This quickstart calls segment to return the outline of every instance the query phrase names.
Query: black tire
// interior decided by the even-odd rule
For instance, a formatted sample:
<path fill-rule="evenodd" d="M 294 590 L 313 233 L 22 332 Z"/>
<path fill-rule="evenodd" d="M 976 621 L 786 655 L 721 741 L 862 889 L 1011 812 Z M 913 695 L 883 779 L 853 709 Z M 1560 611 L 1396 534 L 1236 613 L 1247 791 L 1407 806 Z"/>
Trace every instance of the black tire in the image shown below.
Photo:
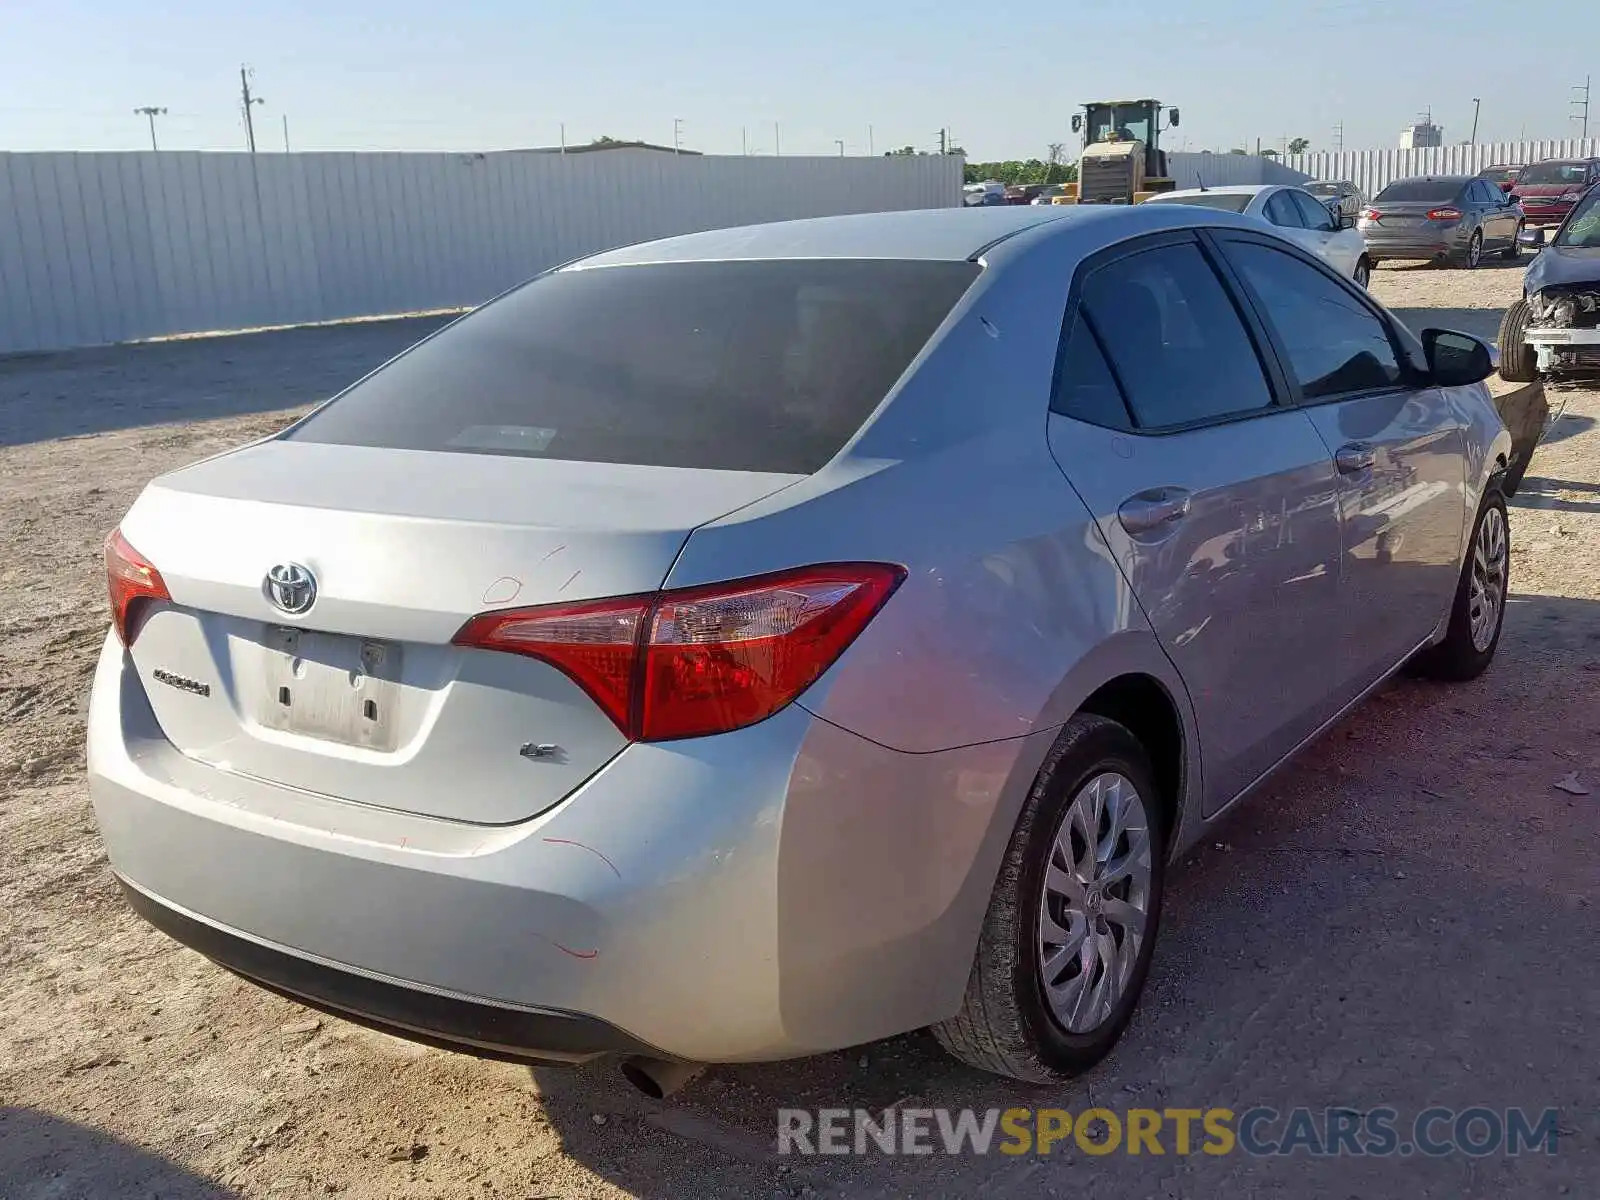
<path fill-rule="evenodd" d="M 1511 245 L 1501 252 L 1501 259 L 1512 262 L 1518 262 L 1522 256 L 1522 247 L 1519 239 L 1524 227 L 1519 221 L 1515 229 Z"/>
<path fill-rule="evenodd" d="M 1106 1056 L 1122 1035 L 1136 1007 L 1147 976 L 1158 932 L 1165 875 L 1166 813 L 1145 749 L 1126 727 L 1100 716 L 1081 714 L 1069 721 L 1047 756 L 1015 826 L 991 898 L 960 1011 L 931 1029 L 935 1037 L 956 1059 L 979 1069 L 1031 1083 L 1056 1084 L 1087 1071 Z M 1097 774 L 1118 772 L 1131 783 L 1144 805 L 1150 845 L 1150 873 L 1146 905 L 1147 923 L 1126 988 L 1100 1024 L 1084 1034 L 1069 1032 L 1052 1014 L 1047 1004 L 1038 951 L 1045 877 L 1057 835 L 1075 797 Z"/>
<path fill-rule="evenodd" d="M 1474 524 L 1451 609 L 1448 631 L 1442 642 L 1418 654 L 1411 665 L 1414 672 L 1424 677 L 1447 682 L 1465 682 L 1481 675 L 1493 659 L 1502 632 L 1509 588 L 1510 538 L 1505 502 L 1497 482 L 1485 496 Z M 1499 560 L 1499 594 L 1491 637 L 1482 646 L 1474 639 L 1471 614 L 1473 585 L 1481 534 L 1487 522 L 1497 521 L 1500 525 L 1502 549 Z"/>
<path fill-rule="evenodd" d="M 1457 260 L 1455 265 L 1462 269 L 1474 269 L 1481 264 L 1483 239 L 1481 229 L 1474 231 L 1469 241 L 1468 247 Z"/>
<path fill-rule="evenodd" d="M 1370 280 L 1373 264 L 1369 257 L 1363 256 L 1356 265 L 1354 276 L 1354 282 L 1365 289 L 1370 287 Z"/>
<path fill-rule="evenodd" d="M 1513 303 L 1503 317 L 1498 336 L 1500 359 L 1498 371 L 1501 378 L 1507 382 L 1530 383 L 1538 379 L 1535 353 L 1525 339 L 1528 311 L 1526 297 Z"/>

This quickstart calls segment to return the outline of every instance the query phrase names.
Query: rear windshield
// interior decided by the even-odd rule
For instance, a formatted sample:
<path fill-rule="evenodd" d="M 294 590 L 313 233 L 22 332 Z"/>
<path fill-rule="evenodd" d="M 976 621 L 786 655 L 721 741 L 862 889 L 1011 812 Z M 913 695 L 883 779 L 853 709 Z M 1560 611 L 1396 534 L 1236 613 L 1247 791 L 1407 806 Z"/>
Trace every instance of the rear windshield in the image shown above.
<path fill-rule="evenodd" d="M 1514 179 L 1518 176 L 1518 169 L 1514 167 L 1507 167 L 1503 168 L 1489 168 L 1481 173 L 1481 177 L 1494 182 L 1503 182 Z"/>
<path fill-rule="evenodd" d="M 1152 197 L 1148 203 L 1179 203 L 1243 214 L 1254 196 L 1252 194 L 1206 192 L 1179 196 L 1169 195 Z"/>
<path fill-rule="evenodd" d="M 291 440 L 376 447 L 511 455 L 595 462 L 809 474 L 831 459 L 878 405 L 981 269 L 969 262 L 877 260 L 780 260 L 670 263 L 569 270 L 543 276 L 460 320 L 356 385 L 285 435 Z"/>
<path fill-rule="evenodd" d="M 1518 178 L 1518 184 L 1583 184 L 1587 177 L 1586 165 L 1582 163 L 1545 162 L 1526 167 Z"/>
<path fill-rule="evenodd" d="M 1331 197 L 1339 194 L 1339 185 L 1334 183 L 1318 182 L 1312 182 L 1302 185 L 1305 190 L 1315 196 Z"/>
<path fill-rule="evenodd" d="M 1463 186 L 1463 181 L 1459 179 L 1433 180 L 1414 179 L 1398 181 L 1387 186 L 1375 197 L 1375 202 L 1441 202 L 1453 199 L 1459 194 Z"/>

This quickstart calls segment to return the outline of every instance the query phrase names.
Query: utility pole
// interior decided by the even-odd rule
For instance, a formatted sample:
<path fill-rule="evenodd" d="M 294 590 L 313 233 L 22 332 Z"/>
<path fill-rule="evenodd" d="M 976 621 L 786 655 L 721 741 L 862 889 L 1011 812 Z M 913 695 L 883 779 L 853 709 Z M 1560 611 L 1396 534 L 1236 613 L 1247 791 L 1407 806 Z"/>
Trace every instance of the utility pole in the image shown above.
<path fill-rule="evenodd" d="M 282 121 L 284 151 L 286 154 L 290 152 L 290 147 L 287 118 L 287 114 L 282 114 Z"/>
<path fill-rule="evenodd" d="M 133 109 L 135 115 L 141 115 L 146 116 L 148 120 L 152 152 L 158 149 L 154 120 L 157 115 L 166 115 L 168 110 L 164 107 L 152 106 L 144 106 Z"/>
<path fill-rule="evenodd" d="M 845 142 L 841 139 L 835 139 L 835 142 L 839 149 L 839 156 L 844 158 L 845 152 Z"/>
<path fill-rule="evenodd" d="M 257 152 L 253 128 L 252 106 L 265 103 L 263 99 L 251 96 L 249 81 L 250 70 L 243 64 L 240 69 L 241 91 L 241 102 L 246 128 L 248 149 L 251 154 Z"/>
<path fill-rule="evenodd" d="M 1333 131 L 1334 149 L 1336 153 L 1342 153 L 1344 148 L 1344 128 L 1342 120 L 1334 126 Z"/>
<path fill-rule="evenodd" d="M 774 122 L 774 152 L 775 156 L 781 156 L 780 126 L 778 122 Z"/>
<path fill-rule="evenodd" d="M 1473 98 L 1474 110 L 1474 115 L 1469 144 L 1475 146 L 1478 127 L 1481 104 L 1481 98 Z"/>
<path fill-rule="evenodd" d="M 741 127 L 741 151 L 742 155 L 749 156 L 748 144 L 747 131 L 746 127 Z"/>
<path fill-rule="evenodd" d="M 941 156 L 947 154 L 947 133 L 946 129 L 942 128 L 938 131 L 939 139 L 939 152 Z"/>
<path fill-rule="evenodd" d="M 678 118 L 674 118 L 674 153 L 677 154 L 681 152 L 681 132 L 683 121 Z"/>
<path fill-rule="evenodd" d="M 560 151 L 563 156 L 566 154 L 566 146 L 565 125 L 562 121 L 559 126 L 560 132 Z"/>
<path fill-rule="evenodd" d="M 869 122 L 868 129 L 868 134 L 869 156 L 875 156 L 875 150 L 873 126 Z"/>
<path fill-rule="evenodd" d="M 1581 94 L 1581 99 L 1575 96 L 1570 102 L 1572 107 L 1580 111 L 1571 114 L 1573 120 L 1581 121 L 1581 135 L 1584 139 L 1588 138 L 1590 89 L 1591 77 L 1586 76 L 1585 83 L 1580 86 L 1573 86 L 1572 91 Z"/>

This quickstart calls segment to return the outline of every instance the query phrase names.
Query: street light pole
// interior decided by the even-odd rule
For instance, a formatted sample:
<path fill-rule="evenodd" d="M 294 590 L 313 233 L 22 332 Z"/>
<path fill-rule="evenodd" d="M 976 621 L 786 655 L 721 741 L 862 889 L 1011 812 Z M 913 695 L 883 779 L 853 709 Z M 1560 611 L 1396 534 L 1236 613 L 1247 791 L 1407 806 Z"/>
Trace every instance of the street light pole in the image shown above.
<path fill-rule="evenodd" d="M 1478 127 L 1481 102 L 1481 98 L 1473 98 L 1474 110 L 1474 115 L 1471 135 L 1469 144 L 1475 146 Z"/>
<path fill-rule="evenodd" d="M 152 151 L 158 150 L 156 133 L 154 121 L 157 115 L 166 115 L 168 110 L 164 107 L 154 106 L 143 106 L 133 109 L 135 115 L 144 115 L 148 120 Z"/>
<path fill-rule="evenodd" d="M 840 157 L 844 157 L 845 151 L 845 142 L 841 139 L 834 139 L 839 149 L 839 153 Z"/>

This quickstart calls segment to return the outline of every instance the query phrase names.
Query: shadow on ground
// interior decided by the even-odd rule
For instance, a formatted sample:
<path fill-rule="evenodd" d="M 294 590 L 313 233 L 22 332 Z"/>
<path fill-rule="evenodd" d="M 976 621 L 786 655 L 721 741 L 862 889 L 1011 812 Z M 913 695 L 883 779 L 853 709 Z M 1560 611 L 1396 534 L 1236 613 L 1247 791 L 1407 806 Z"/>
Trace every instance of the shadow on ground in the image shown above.
<path fill-rule="evenodd" d="M 0 445 L 15 445 L 145 426 L 275 411 L 323 401 L 447 322 L 447 318 L 429 317 L 366 322 L 0 358 Z"/>
<path fill-rule="evenodd" d="M 231 1200 L 237 1194 L 190 1172 L 166 1158 L 102 1133 L 36 1110 L 0 1107 L 0 1194 L 8 1200 L 102 1200 L 113 1198 L 159 1197 L 163 1200 Z"/>
<path fill-rule="evenodd" d="M 1050 1089 L 1024 1086 L 957 1066 L 923 1033 L 799 1062 L 716 1068 L 663 1105 L 632 1093 L 614 1071 L 535 1071 L 548 1116 L 569 1151 L 602 1177 L 639 1195 L 688 1195 L 697 1177 L 716 1180 L 718 1195 L 823 1196 L 1093 1195 L 1136 1198 L 1191 1195 L 1481 1197 L 1600 1195 L 1600 1119 L 1594 1109 L 1593 1011 L 1600 994 L 1600 909 L 1593 904 L 1600 805 L 1552 786 L 1574 768 L 1600 769 L 1588 748 L 1600 737 L 1600 603 L 1524 594 L 1513 597 L 1499 659 L 1482 679 L 1456 687 L 1401 680 L 1379 693 L 1210 834 L 1174 872 L 1151 984 L 1127 1038 L 1111 1059 L 1082 1080 Z M 1227 1108 L 1398 1109 L 1405 1124 L 1429 1106 L 1558 1109 L 1560 1136 L 1556 1155 L 1349 1158 L 1085 1155 L 1071 1148 L 1054 1156 L 780 1157 L 774 1152 L 779 1107 L 901 1107 Z M 1571 714 L 1570 728 L 1548 728 L 1551 711 Z"/>

